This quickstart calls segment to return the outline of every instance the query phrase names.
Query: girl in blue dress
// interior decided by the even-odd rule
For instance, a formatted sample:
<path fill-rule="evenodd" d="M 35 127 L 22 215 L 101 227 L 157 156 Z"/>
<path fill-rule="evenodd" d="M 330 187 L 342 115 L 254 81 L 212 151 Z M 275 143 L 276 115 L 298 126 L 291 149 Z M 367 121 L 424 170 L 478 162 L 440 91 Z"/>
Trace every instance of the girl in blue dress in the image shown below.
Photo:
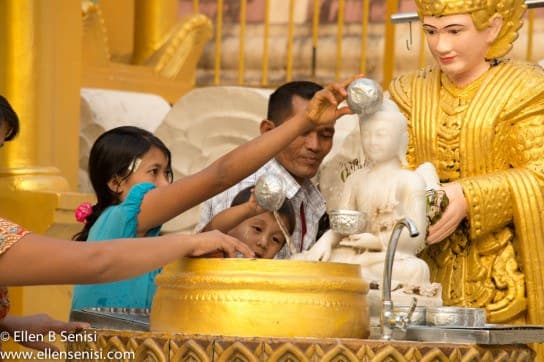
<path fill-rule="evenodd" d="M 297 137 L 320 125 L 330 123 L 343 115 L 352 113 L 348 107 L 337 107 L 346 97 L 345 89 L 351 80 L 341 84 L 330 85 L 315 94 L 306 110 L 291 117 L 276 128 L 229 152 L 201 171 L 172 182 L 171 153 L 159 138 L 146 131 L 135 127 L 119 127 L 106 132 L 97 139 L 91 150 L 89 161 L 89 174 L 98 200 L 85 217 L 85 227 L 74 239 L 82 241 L 95 242 L 107 239 L 157 235 L 163 223 L 226 189 L 254 172 Z M 125 281 L 99 285 L 75 286 L 71 309 L 97 307 L 150 308 L 155 289 L 153 279 L 159 270 Z"/>

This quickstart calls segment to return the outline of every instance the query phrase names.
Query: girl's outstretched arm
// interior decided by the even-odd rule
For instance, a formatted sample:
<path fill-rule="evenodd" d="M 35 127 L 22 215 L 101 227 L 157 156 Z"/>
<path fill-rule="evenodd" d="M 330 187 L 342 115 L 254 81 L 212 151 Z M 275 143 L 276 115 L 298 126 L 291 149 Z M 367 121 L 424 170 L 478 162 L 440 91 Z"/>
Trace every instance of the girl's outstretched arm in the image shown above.
<path fill-rule="evenodd" d="M 346 106 L 338 108 L 339 104 L 347 98 L 346 87 L 356 78 L 352 78 L 343 83 L 331 84 L 315 94 L 311 100 L 305 112 L 298 113 L 272 130 L 240 146 L 223 156 L 207 167 L 195 174 L 183 178 L 170 185 L 152 190 L 144 198 L 138 218 L 138 230 L 147 230 L 163 223 L 230 187 L 254 172 L 300 135 L 311 130 L 317 126 L 330 123 L 342 116 L 353 112 Z"/>
<path fill-rule="evenodd" d="M 137 276 L 158 268 L 184 256 L 199 256 L 219 251 L 230 257 L 234 257 L 237 251 L 248 257 L 254 257 L 254 253 L 244 244 L 236 239 L 217 231 L 211 231 L 194 235 L 174 234 L 158 237 L 112 240 L 94 243 L 85 243 L 62 240 L 31 233 L 23 237 L 0 256 L 0 285 L 82 284 L 110 282 Z"/>

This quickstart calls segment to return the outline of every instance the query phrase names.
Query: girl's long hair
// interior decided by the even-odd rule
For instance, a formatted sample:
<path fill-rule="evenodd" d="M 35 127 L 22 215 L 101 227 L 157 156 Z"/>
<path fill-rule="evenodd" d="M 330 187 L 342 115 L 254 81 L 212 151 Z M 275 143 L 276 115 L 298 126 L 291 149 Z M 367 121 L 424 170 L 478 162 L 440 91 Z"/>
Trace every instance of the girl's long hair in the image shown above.
<path fill-rule="evenodd" d="M 121 202 L 119 193 L 115 192 L 108 187 L 108 182 L 116 178 L 123 181 L 133 173 L 136 159 L 143 157 L 152 147 L 156 147 L 164 153 L 168 161 L 167 169 L 171 172 L 171 154 L 169 150 L 161 140 L 151 133 L 141 128 L 130 126 L 122 126 L 110 130 L 102 134 L 94 143 L 90 152 L 88 170 L 91 182 L 98 202 L 92 207 L 92 212 L 86 219 L 84 228 L 72 238 L 81 242 L 87 240 L 90 229 L 105 209 Z"/>

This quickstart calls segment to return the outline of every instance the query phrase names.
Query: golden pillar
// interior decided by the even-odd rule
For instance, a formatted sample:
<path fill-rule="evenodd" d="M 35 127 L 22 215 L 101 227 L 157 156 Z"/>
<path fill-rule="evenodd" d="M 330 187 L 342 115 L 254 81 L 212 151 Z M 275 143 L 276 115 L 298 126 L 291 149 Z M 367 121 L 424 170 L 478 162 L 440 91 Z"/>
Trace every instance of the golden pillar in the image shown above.
<path fill-rule="evenodd" d="M 178 21 L 178 5 L 177 0 L 135 0 L 134 42 L 133 64 L 144 64 L 149 57 L 166 42 L 174 29 L 174 27 Z"/>
<path fill-rule="evenodd" d="M 134 0 L 100 0 L 99 5 L 101 9 L 105 27 L 107 30 L 107 41 L 112 61 L 128 64 L 132 62 L 134 46 L 134 19 L 135 7 Z"/>
<path fill-rule="evenodd" d="M 0 154 L 0 187 L 1 199 L 4 200 L 7 191 L 33 190 L 66 191 L 77 186 L 78 154 L 79 126 L 79 99 L 81 56 L 81 12 L 79 2 L 71 0 L 0 0 L 0 91 L 10 102 L 20 117 L 21 125 L 21 132 L 14 142 L 10 142 Z M 2 215 L 6 216 L 5 204 L 3 200 L 0 207 Z"/>
<path fill-rule="evenodd" d="M 58 236 L 64 236 L 74 228 L 73 209 L 85 196 L 65 191 L 77 188 L 81 55 L 81 9 L 79 1 L 69 0 L 0 0 L 0 93 L 8 99 L 20 117 L 21 127 L 19 135 L 0 152 L 0 215 L 14 221 L 35 232 Z M 68 290 L 62 287 L 26 287 L 9 289 L 12 303 L 11 313 L 16 315 L 46 312 L 57 318 L 66 319 L 68 306 L 66 297 Z"/>
<path fill-rule="evenodd" d="M 387 0 L 386 3 L 385 31 L 385 37 L 384 62 L 382 86 L 387 89 L 393 77 L 393 73 L 395 68 L 395 27 L 391 20 L 391 15 L 398 11 L 399 4 L 399 0 Z"/>

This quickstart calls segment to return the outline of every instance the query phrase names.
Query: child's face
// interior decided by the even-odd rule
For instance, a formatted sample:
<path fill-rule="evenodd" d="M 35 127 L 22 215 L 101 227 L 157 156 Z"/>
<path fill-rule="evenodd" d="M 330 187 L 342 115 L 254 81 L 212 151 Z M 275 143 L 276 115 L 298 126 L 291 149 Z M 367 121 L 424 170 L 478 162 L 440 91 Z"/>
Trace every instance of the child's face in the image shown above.
<path fill-rule="evenodd" d="M 271 212 L 265 212 L 250 218 L 244 221 L 228 232 L 228 234 L 239 239 L 251 248 L 255 253 L 258 258 L 265 258 L 270 259 L 274 257 L 276 253 L 280 250 L 285 242 L 285 238 L 279 226 Z M 280 215 L 281 220 L 286 229 L 288 228 L 288 222 L 286 217 Z"/>
<path fill-rule="evenodd" d="M 165 154 L 159 149 L 155 147 L 151 147 L 150 149 L 142 158 L 135 161 L 134 170 L 130 176 L 116 184 L 110 185 L 110 188 L 115 191 L 121 193 L 120 199 L 124 200 L 132 186 L 140 183 L 147 182 L 152 183 L 158 187 L 168 185 L 169 183 L 169 179 L 168 160 Z M 114 181 L 110 181 L 111 184 Z"/>

